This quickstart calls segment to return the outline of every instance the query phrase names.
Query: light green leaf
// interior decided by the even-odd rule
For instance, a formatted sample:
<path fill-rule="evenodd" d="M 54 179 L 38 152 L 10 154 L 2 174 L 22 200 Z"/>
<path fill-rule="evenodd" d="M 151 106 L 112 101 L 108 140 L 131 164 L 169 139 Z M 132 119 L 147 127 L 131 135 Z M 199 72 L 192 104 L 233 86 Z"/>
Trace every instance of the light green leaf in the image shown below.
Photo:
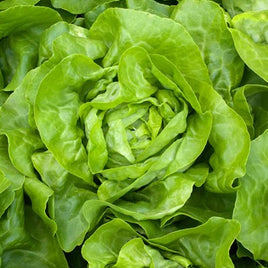
<path fill-rule="evenodd" d="M 144 244 L 141 238 L 134 238 L 126 243 L 121 249 L 117 260 L 116 264 L 111 267 L 116 268 L 133 267 L 141 268 L 146 267 L 169 268 L 177 268 L 181 267 L 177 261 L 176 263 L 174 257 L 174 261 L 166 259 L 162 256 L 160 252 L 155 249 Z"/>
<path fill-rule="evenodd" d="M 250 69 L 251 69 L 267 82 L 268 82 L 268 76 L 266 70 L 268 67 L 268 51 L 267 53 L 268 42 L 267 31 L 265 30 L 268 25 L 268 11 L 266 10 L 264 11 L 243 13 L 234 17 L 232 23 L 234 27 L 231 31 L 233 38 L 235 46 L 240 56 Z"/>
<path fill-rule="evenodd" d="M 170 17 L 171 14 L 174 8 L 174 6 L 162 4 L 154 0 L 126 0 L 126 7 L 130 9 L 132 9 L 144 11 L 163 17 Z"/>
<path fill-rule="evenodd" d="M 163 217 L 163 216 L 171 214 L 182 207 L 189 198 L 191 194 L 193 187 L 195 183 L 190 176 L 181 173 L 177 173 L 161 181 L 154 182 L 140 191 L 126 195 L 125 195 L 124 199 L 119 199 L 113 204 L 121 209 L 120 210 L 114 209 L 119 212 L 133 217 L 138 220 L 154 219 L 158 219 Z"/>
<path fill-rule="evenodd" d="M 225 8 L 232 17 L 240 13 L 246 12 L 249 11 L 256 11 L 267 10 L 268 8 L 268 4 L 266 0 L 222 0 L 223 7 Z"/>
<path fill-rule="evenodd" d="M 195 188 L 192 193 L 190 197 L 183 207 L 173 214 L 168 216 L 163 217 L 161 220 L 161 225 L 163 226 L 167 224 L 176 219 L 175 217 L 180 217 L 181 215 L 185 215 L 194 219 L 202 223 L 206 222 L 210 218 L 214 216 L 230 219 L 232 218 L 233 208 L 234 208 L 235 194 L 226 194 L 214 193 L 206 191 L 203 186 L 202 188 Z"/>
<path fill-rule="evenodd" d="M 0 6 L 0 10 L 4 10 L 11 7 L 24 5 L 34 5 L 40 1 L 41 0 L 3 0 L 2 2 L 1 0 Z"/>
<path fill-rule="evenodd" d="M 86 12 L 91 10 L 103 4 L 112 2 L 116 1 L 120 1 L 118 0 L 97 0 L 99 1 L 93 0 L 89 1 L 79 0 L 51 0 L 51 2 L 54 8 L 60 8 L 66 10 L 71 13 L 76 14 L 86 13 Z"/>
<path fill-rule="evenodd" d="M 10 159 L 13 165 L 23 174 L 30 177 L 34 177 L 35 176 L 33 168 L 31 161 L 31 156 L 35 150 L 39 149 L 43 147 L 43 143 L 40 138 L 36 130 L 32 129 L 29 125 L 28 120 L 28 106 L 26 102 L 25 95 L 25 91 L 27 84 L 27 79 L 24 79 L 23 83 L 19 86 L 15 92 L 11 94 L 1 108 L 0 113 L 0 133 L 6 135 L 8 139 L 8 148 Z"/>
<path fill-rule="evenodd" d="M 227 27 L 224 16 L 224 12 L 219 5 L 207 0 L 184 0 L 176 7 L 172 15 L 173 19 L 181 23 L 191 35 L 193 39 L 198 46 L 202 54 L 204 60 L 208 67 L 209 73 L 214 87 L 222 96 L 228 100 L 230 99 L 230 89 L 237 87 L 241 80 L 243 73 L 244 65 L 237 53 L 235 49 L 231 35 Z"/>
<path fill-rule="evenodd" d="M 209 137 L 212 125 L 212 118 L 211 113 L 207 112 L 203 114 L 194 114 L 188 118 L 188 123 L 187 130 L 184 136 L 174 159 L 169 165 L 167 169 L 166 175 L 168 175 L 178 171 L 182 171 L 188 168 L 197 158 L 201 154 L 204 149 Z"/>
<path fill-rule="evenodd" d="M 161 237 L 150 239 L 149 241 L 166 247 L 191 260 L 193 264 L 202 267 L 214 268 L 227 267 L 234 267 L 229 256 L 230 247 L 240 230 L 240 226 L 238 222 L 234 220 L 228 220 L 216 217 L 211 217 L 206 223 L 194 228 L 179 230 Z"/>
<path fill-rule="evenodd" d="M 95 223 L 98 219 L 98 214 L 96 215 L 92 213 L 92 223 L 88 221 L 87 212 L 85 212 L 86 202 L 89 200 L 97 198 L 95 194 L 88 189 L 88 184 L 82 181 L 69 173 L 58 164 L 50 152 L 47 151 L 42 153 L 35 153 L 33 156 L 33 162 L 43 181 L 49 188 L 47 189 L 53 190 L 54 194 L 51 198 L 48 206 L 49 216 L 57 223 L 57 230 L 56 234 L 59 243 L 62 249 L 68 252 L 73 250 L 76 246 L 81 244 L 85 236 L 89 229 L 95 227 Z"/>
<path fill-rule="evenodd" d="M 90 266 L 97 268 L 102 268 L 106 267 L 106 265 L 115 263 L 120 250 L 125 243 L 130 240 L 138 236 L 136 232 L 125 222 L 119 219 L 114 219 L 98 228 L 83 245 L 82 250 L 82 255 L 88 262 Z"/>
<path fill-rule="evenodd" d="M 115 9 L 108 9 L 100 15 L 90 29 L 90 35 L 93 39 L 102 40 L 109 49 L 103 61 L 104 66 L 110 66 L 118 63 L 121 55 L 127 48 L 138 44 L 152 54 L 159 54 L 164 56 L 175 64 L 180 70 L 184 76 L 195 78 L 205 82 L 210 83 L 209 75 L 198 48 L 184 28 L 179 24 L 169 19 L 163 18 L 143 12 L 132 10 L 113 8 Z M 185 60 L 186 54 L 191 61 Z"/>
<path fill-rule="evenodd" d="M 232 192 L 238 187 L 235 183 L 236 178 L 241 177 L 245 174 L 245 167 L 248 156 L 250 143 L 250 137 L 243 119 L 232 109 L 231 109 L 213 88 L 209 86 L 196 81 L 199 85 L 200 93 L 200 97 L 199 99 L 202 107 L 206 110 L 211 110 L 213 119 L 212 129 L 211 130 L 209 140 L 210 145 L 213 147 L 214 151 L 209 159 L 209 163 L 214 170 L 209 175 L 206 184 L 208 190 L 216 192 Z M 229 140 L 225 137 L 232 137 L 232 143 L 229 143 Z"/>
<path fill-rule="evenodd" d="M 50 151 L 51 151 L 58 162 L 71 173 L 91 183 L 92 185 L 92 176 L 89 170 L 86 151 L 82 143 L 81 131 L 77 126 L 79 107 L 82 103 L 84 93 L 83 86 L 89 80 L 97 80 L 103 76 L 104 71 L 100 66 L 96 64 L 88 57 L 80 55 L 74 55 L 66 58 L 53 69 L 42 81 L 36 98 L 35 107 L 35 120 L 42 139 Z M 50 89 L 51 81 L 53 81 L 54 87 L 52 93 Z M 57 79 L 60 77 L 64 77 L 64 79 Z"/>
<path fill-rule="evenodd" d="M 41 37 L 40 41 L 39 52 L 39 63 L 41 63 L 48 59 L 54 54 L 55 58 L 54 61 L 58 61 L 63 58 L 69 55 L 74 54 L 84 54 L 94 59 L 105 56 L 106 49 L 103 43 L 99 41 L 95 40 L 89 39 L 89 32 L 87 29 L 71 24 L 64 22 L 59 22 L 54 24 L 46 30 L 44 32 Z M 68 46 L 66 46 L 66 42 L 68 42 Z"/>
<path fill-rule="evenodd" d="M 251 251 L 256 259 L 268 261 L 267 246 L 268 227 L 267 222 L 268 222 L 267 217 L 268 213 L 266 204 L 268 200 L 267 182 L 268 178 L 267 150 L 268 142 L 268 132 L 266 131 L 252 142 L 249 158 L 247 164 L 247 171 L 245 176 L 241 180 L 241 186 L 238 190 L 234 211 L 233 218 L 239 221 L 241 225 L 241 231 L 238 237 L 238 241 L 240 241 L 244 247 Z"/>
<path fill-rule="evenodd" d="M 98 115 L 98 111 L 97 110 L 93 108 L 85 115 L 84 123 L 85 125 L 85 130 L 88 141 L 86 149 L 87 149 L 88 155 L 88 161 L 89 167 L 92 173 L 97 173 L 104 169 L 106 162 L 107 164 L 108 157 L 108 153 L 105 140 L 103 133 L 102 126 L 102 122 L 104 114 L 105 113 L 102 113 Z"/>
<path fill-rule="evenodd" d="M 137 178 L 133 183 L 133 180 L 117 181 L 105 181 L 98 189 L 98 195 L 100 199 L 109 201 L 111 202 L 119 198 L 128 192 L 133 189 L 138 189 L 152 182 L 155 178 L 159 178 L 170 175 L 178 171 L 182 171 L 190 167 L 203 150 L 208 138 L 210 132 L 211 122 L 211 117 L 209 113 L 206 113 L 202 115 L 194 114 L 189 123 L 188 128 L 184 137 L 173 142 L 152 165 L 145 174 Z M 193 142 L 194 146 L 187 147 L 189 141 Z M 203 120 L 198 121 L 198 117 Z M 200 133 L 200 135 L 196 135 L 196 133 Z"/>

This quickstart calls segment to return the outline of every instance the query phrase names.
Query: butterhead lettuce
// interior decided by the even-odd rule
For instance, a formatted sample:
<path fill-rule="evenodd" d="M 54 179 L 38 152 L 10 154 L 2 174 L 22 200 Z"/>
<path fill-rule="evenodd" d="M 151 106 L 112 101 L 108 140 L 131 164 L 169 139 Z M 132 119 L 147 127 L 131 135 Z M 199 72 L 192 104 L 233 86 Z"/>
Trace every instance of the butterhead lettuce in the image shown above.
<path fill-rule="evenodd" d="M 59 268 L 88 267 L 96 268 L 157 267 L 170 268 L 187 267 L 219 268 L 226 267 L 266 267 L 268 262 L 267 251 L 268 243 L 266 174 L 268 169 L 267 158 L 268 98 L 267 69 L 267 8 L 263 0 L 249 1 L 227 1 L 191 0 L 174 1 L 134 0 L 79 1 L 65 0 L 37 1 L 4 0 L 0 4 L 0 268 L 26 267 Z"/>

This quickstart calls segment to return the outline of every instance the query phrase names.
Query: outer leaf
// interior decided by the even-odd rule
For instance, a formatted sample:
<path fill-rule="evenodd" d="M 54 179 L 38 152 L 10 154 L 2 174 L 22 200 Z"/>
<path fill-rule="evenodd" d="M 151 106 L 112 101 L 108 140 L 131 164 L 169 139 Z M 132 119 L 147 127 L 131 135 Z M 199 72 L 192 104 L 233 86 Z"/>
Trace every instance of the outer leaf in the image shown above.
<path fill-rule="evenodd" d="M 139 220 L 154 219 L 162 218 L 164 216 L 172 213 L 182 207 L 189 197 L 190 197 L 194 183 L 195 183 L 190 176 L 178 173 L 178 174 L 169 177 L 162 181 L 156 182 L 151 184 L 142 190 L 125 196 L 126 200 L 119 200 L 113 204 L 123 209 L 122 211 L 118 211 L 124 214 L 129 215 Z M 134 213 L 128 213 L 127 210 L 131 211 Z"/>
<path fill-rule="evenodd" d="M 57 230 L 56 234 L 60 245 L 62 249 L 68 252 L 73 250 L 76 246 L 81 244 L 88 230 L 94 227 L 102 212 L 95 214 L 91 213 L 92 220 L 90 222 L 85 211 L 86 202 L 92 199 L 96 199 L 96 194 L 87 189 L 88 185 L 84 183 L 78 178 L 70 174 L 57 163 L 50 152 L 47 151 L 43 153 L 37 153 L 33 155 L 33 160 L 35 167 L 41 176 L 42 180 L 54 191 L 54 195 L 52 196 L 48 205 L 49 216 L 57 223 Z"/>
<path fill-rule="evenodd" d="M 126 4 L 127 8 L 132 9 L 144 11 L 163 17 L 170 17 L 172 10 L 173 12 L 174 6 L 161 4 L 156 1 L 152 0 L 126 0 Z"/>
<path fill-rule="evenodd" d="M 109 8 L 118 7 L 125 8 L 126 6 L 126 2 L 124 1 L 116 1 L 112 2 L 109 2 L 102 5 L 100 5 L 95 8 L 91 10 L 86 13 L 85 14 L 85 22 L 86 28 L 90 28 L 100 14 L 104 12 L 105 10 Z"/>
<path fill-rule="evenodd" d="M 222 0 L 223 7 L 225 8 L 232 17 L 240 13 L 246 12 L 247 11 L 254 11 L 267 10 L 268 8 L 268 4 L 266 0 Z"/>
<path fill-rule="evenodd" d="M 2 2 L 1 0 L 0 6 L 0 10 L 3 10 L 14 6 L 23 5 L 34 5 L 40 1 L 41 0 L 3 0 Z"/>
<path fill-rule="evenodd" d="M 38 47 L 38 35 L 23 32 L 21 33 L 17 33 L 3 39 L 0 43 L 1 67 L 3 71 L 5 88 L 3 89 L 6 91 L 14 91 L 28 71 L 36 66 L 36 62 Z"/>
<path fill-rule="evenodd" d="M 118 1 L 120 0 L 94 0 L 90 1 L 78 0 L 51 0 L 52 5 L 56 8 L 60 8 L 66 10 L 71 13 L 76 14 L 86 13 L 86 12 L 91 10 L 95 8 L 100 5 L 107 3 Z"/>
<path fill-rule="evenodd" d="M 223 267 L 234 267 L 229 256 L 229 250 L 231 245 L 238 234 L 240 228 L 238 222 L 233 220 L 226 220 L 221 218 L 213 217 L 204 224 L 194 228 L 177 231 L 158 238 L 150 239 L 150 242 L 159 244 L 173 250 L 191 260 L 193 264 L 202 267 L 214 267 L 218 268 Z"/>
<path fill-rule="evenodd" d="M 213 122 L 209 142 L 213 146 L 214 151 L 209 160 L 210 165 L 212 166 L 213 170 L 209 175 L 206 184 L 208 190 L 218 192 L 233 192 L 236 187 L 234 182 L 237 177 L 242 177 L 245 173 L 245 167 L 249 151 L 250 140 L 246 126 L 241 117 L 228 106 L 224 101 L 210 86 L 204 84 L 202 85 L 199 81 L 200 93 L 200 97 L 199 99 L 202 106 L 206 109 L 212 110 Z M 230 143 L 226 137 L 232 137 L 232 143 Z"/>
<path fill-rule="evenodd" d="M 34 130 L 29 126 L 28 121 L 28 106 L 25 99 L 25 89 L 27 85 L 27 78 L 24 81 L 16 91 L 12 94 L 9 97 L 1 108 L 0 115 L 0 133 L 6 135 L 8 139 L 9 147 L 8 147 L 10 159 L 13 164 L 21 173 L 30 177 L 35 177 L 33 167 L 31 161 L 31 156 L 35 150 L 39 149 L 43 147 L 43 143 L 40 138 L 36 130 Z"/>
<path fill-rule="evenodd" d="M 0 230 L 1 246 L 3 249 L 6 248 L 11 248 L 19 242 L 23 241 L 24 240 L 26 235 L 24 229 L 24 205 L 23 192 L 21 188 L 15 192 L 15 196 L 12 203 L 8 209 L 5 214 L 5 217 L 1 217 L 0 224 Z"/>
<path fill-rule="evenodd" d="M 104 56 L 106 51 L 104 44 L 95 40 L 89 40 L 89 32 L 87 29 L 71 24 L 64 22 L 59 22 L 54 24 L 43 33 L 40 40 L 39 55 L 39 64 L 46 60 L 50 58 L 54 54 L 58 58 L 62 58 L 72 54 L 78 53 L 87 55 L 94 59 Z M 66 42 L 68 42 L 69 46 L 65 46 Z"/>
<path fill-rule="evenodd" d="M 230 99 L 230 90 L 236 87 L 240 83 L 243 73 L 244 65 L 237 53 L 235 49 L 231 35 L 227 27 L 224 16 L 224 12 L 219 5 L 207 0 L 184 0 L 177 6 L 172 15 L 173 19 L 181 23 L 191 35 L 196 44 L 198 45 L 204 60 L 208 67 L 210 77 L 216 90 L 227 99 Z"/>
<path fill-rule="evenodd" d="M 207 191 L 203 188 L 196 188 L 192 193 L 189 199 L 181 209 L 172 215 L 161 218 L 161 225 L 164 225 L 177 218 L 173 218 L 178 216 L 178 220 L 181 215 L 185 215 L 194 219 L 202 223 L 206 222 L 210 218 L 214 216 L 219 217 L 232 219 L 233 207 L 234 209 L 235 194 L 224 194 L 212 193 Z"/>
<path fill-rule="evenodd" d="M 113 267 L 150 267 L 157 267 L 161 268 L 167 267 L 171 268 L 184 267 L 191 267 L 191 262 L 185 258 L 176 254 L 170 254 L 162 251 L 158 252 L 157 249 L 151 247 L 143 244 L 141 238 L 135 238 L 141 236 L 133 230 L 127 223 L 119 219 L 114 219 L 106 224 L 102 225 L 85 243 L 82 249 L 82 256 L 90 263 L 88 264 L 97 267 L 103 267 L 117 263 Z M 103 237 L 109 244 L 112 251 L 108 249 L 102 239 Z M 126 237 L 118 236 L 118 232 L 124 233 Z M 100 255 L 104 251 L 106 255 Z M 164 255 L 166 259 L 163 258 Z"/>
<path fill-rule="evenodd" d="M 265 81 L 250 69 L 246 66 L 245 67 L 243 78 L 241 82 L 241 86 L 243 85 L 250 84 L 254 84 L 267 85 L 268 83 Z"/>
<path fill-rule="evenodd" d="M 8 153 L 8 145 L 7 140 L 4 136 L 0 136 L 0 190 L 0 201 L 1 205 L 0 212 L 0 218 L 5 211 L 11 204 L 13 201 L 15 197 L 15 192 L 22 187 L 24 180 L 24 176 L 16 170 L 10 161 Z"/>
<path fill-rule="evenodd" d="M 31 27 L 39 29 L 36 29 L 39 33 L 44 31 L 44 29 L 56 22 L 62 19 L 61 18 L 58 13 L 54 10 L 45 7 L 25 6 L 15 6 L 4 11 L 0 12 L 0 20 L 6 23 L 1 24 L 0 31 L 0 37 L 2 38 L 7 36 L 11 34 L 17 33 L 29 30 Z"/>
<path fill-rule="evenodd" d="M 252 137 L 256 137 L 264 132 L 268 127 L 267 123 L 267 119 L 268 112 L 267 114 L 266 104 L 268 96 L 268 87 L 260 85 L 246 85 L 233 91 L 233 107 L 241 116 L 244 120 Z"/>
<path fill-rule="evenodd" d="M 10 187 L 10 181 L 4 177 L 4 176 L 1 170 L 0 173 L 0 206 L 1 204 L 0 213 L 0 218 L 4 214 L 6 210 L 14 200 L 14 193 Z"/>
<path fill-rule="evenodd" d="M 235 29 L 232 29 L 231 31 L 236 48 L 240 56 L 247 65 L 256 73 L 268 83 L 268 76 L 266 70 L 268 67 L 268 42 L 267 35 L 265 30 L 268 25 L 268 10 L 264 11 L 247 13 L 240 14 L 233 18 L 232 22 Z"/>
<path fill-rule="evenodd" d="M 110 264 L 115 263 L 120 250 L 125 243 L 130 240 L 138 236 L 136 232 L 125 222 L 119 219 L 115 219 L 98 228 L 89 239 L 87 239 L 82 248 L 82 253 L 83 257 L 87 260 L 90 266 L 97 268 L 103 268 Z"/>
<path fill-rule="evenodd" d="M 48 149 L 52 152 L 58 162 L 71 173 L 92 183 L 87 160 L 87 155 L 82 142 L 80 131 L 77 126 L 78 112 L 83 96 L 83 85 L 89 80 L 97 80 L 103 76 L 104 70 L 90 59 L 85 56 L 75 55 L 66 58 L 51 71 L 41 83 L 36 99 L 35 108 L 35 120 L 41 136 Z M 52 93 L 50 87 L 53 80 L 54 87 Z M 58 78 L 64 77 L 63 80 Z M 77 75 L 73 76 L 74 72 Z"/>
<path fill-rule="evenodd" d="M 268 177 L 267 151 L 268 147 L 268 131 L 265 131 L 264 133 L 252 142 L 251 150 L 247 164 L 247 172 L 245 176 L 241 181 L 241 186 L 237 193 L 237 198 L 234 210 L 233 218 L 238 220 L 241 225 L 241 231 L 237 239 L 243 244 L 242 245 L 251 251 L 256 259 L 260 259 L 268 261 L 267 247 L 268 233 L 267 217 L 268 213 L 267 209 L 268 195 L 267 185 Z"/>
<path fill-rule="evenodd" d="M 144 244 L 141 238 L 134 238 L 126 243 L 121 249 L 119 253 L 118 259 L 115 265 L 111 266 L 114 268 L 134 267 L 141 268 L 145 267 L 170 268 L 178 268 L 183 267 L 178 264 L 180 263 L 170 260 L 164 259 L 162 255 L 157 250 L 150 247 Z"/>
<path fill-rule="evenodd" d="M 5 83 L 6 87 L 5 90 L 12 91 L 16 89 L 27 72 L 36 66 L 36 61 L 38 49 L 38 44 L 41 33 L 48 27 L 61 19 L 61 18 L 57 12 L 46 7 L 24 6 L 15 6 L 4 11 L 0 12 L 0 21 L 4 21 L 6 23 L 1 23 L 0 28 L 0 39 L 10 35 L 10 38 L 4 39 L 1 43 L 5 44 L 5 47 L 1 47 L 3 58 L 7 61 L 5 64 L 1 61 L 1 67 L 4 72 Z M 7 62 L 12 62 L 11 67 Z"/>
<path fill-rule="evenodd" d="M 4 267 L 11 268 L 19 267 L 26 268 L 43 267 L 54 268 L 58 267 L 63 268 L 68 268 L 68 265 L 63 253 L 60 249 L 56 240 L 48 231 L 44 225 L 36 215 L 31 211 L 29 207 L 26 207 L 25 212 L 25 226 L 23 223 L 24 219 L 16 222 L 16 217 L 24 216 L 23 200 L 21 198 L 21 206 L 12 207 L 9 211 L 9 216 L 4 225 L 4 230 L 8 232 L 4 241 L 2 237 L 1 242 L 4 242 L 4 252 L 2 256 L 2 263 Z M 19 211 L 14 209 L 21 209 L 20 214 Z"/>
<path fill-rule="evenodd" d="M 37 179 L 35 178 L 26 178 L 24 185 L 25 192 L 27 193 L 31 200 L 32 204 L 32 208 L 35 213 L 40 216 L 44 223 L 50 228 L 53 235 L 56 233 L 57 226 L 54 220 L 50 219 L 48 215 L 46 214 L 47 204 L 49 200 L 53 194 L 53 190 L 52 190 L 44 184 Z"/>
<path fill-rule="evenodd" d="M 41 63 L 46 60 L 46 62 L 37 68 L 31 71 L 27 76 L 26 91 L 25 93 L 27 101 L 29 105 L 29 125 L 36 129 L 36 124 L 34 118 L 33 112 L 33 108 L 35 101 L 38 89 L 41 82 L 48 72 L 58 63 L 65 57 L 72 54 L 84 54 L 93 59 L 96 59 L 104 56 L 106 50 L 104 46 L 101 42 L 94 40 L 88 39 L 88 31 L 83 28 L 74 25 L 70 25 L 65 22 L 58 22 L 45 31 L 41 38 L 40 44 L 39 55 L 39 62 Z M 68 43 L 68 46 L 65 44 Z"/>
<path fill-rule="evenodd" d="M 104 59 L 104 66 L 109 66 L 118 63 L 120 57 L 125 50 L 131 46 L 138 44 L 149 52 L 165 56 L 173 62 L 180 70 L 184 75 L 210 83 L 210 81 L 206 67 L 202 60 L 198 47 L 194 43 L 191 37 L 181 25 L 171 20 L 159 17 L 143 12 L 124 9 L 115 9 L 117 8 L 107 10 L 100 15 L 90 29 L 90 34 L 93 39 L 102 40 L 109 49 L 109 50 Z M 191 58 L 191 62 L 185 59 L 186 55 Z M 146 24 L 141 23 L 146 21 Z"/>

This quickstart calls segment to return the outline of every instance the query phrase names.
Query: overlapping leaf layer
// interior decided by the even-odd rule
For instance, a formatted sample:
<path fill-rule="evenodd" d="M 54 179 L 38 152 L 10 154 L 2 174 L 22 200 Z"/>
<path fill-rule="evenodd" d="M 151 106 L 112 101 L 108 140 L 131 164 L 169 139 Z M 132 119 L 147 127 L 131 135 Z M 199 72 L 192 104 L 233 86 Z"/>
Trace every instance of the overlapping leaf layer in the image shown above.
<path fill-rule="evenodd" d="M 268 6 L 265 0 L 246 1 L 234 0 L 211 1 L 205 0 L 161 1 L 147 0 L 61 0 L 41 1 L 5 0 L 0 2 L 0 222 L 0 268 L 53 268 L 106 267 L 123 268 L 140 267 L 157 268 L 202 267 L 206 268 L 267 267 L 268 261 L 268 75 Z"/>

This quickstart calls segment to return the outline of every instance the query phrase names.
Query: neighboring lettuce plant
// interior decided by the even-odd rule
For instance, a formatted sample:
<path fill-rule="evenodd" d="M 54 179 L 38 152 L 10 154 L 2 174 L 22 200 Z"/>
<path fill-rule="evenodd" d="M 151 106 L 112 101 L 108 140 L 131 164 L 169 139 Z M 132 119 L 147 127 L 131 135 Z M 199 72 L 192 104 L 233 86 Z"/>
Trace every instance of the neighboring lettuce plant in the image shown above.
<path fill-rule="evenodd" d="M 156 267 L 217 267 L 267 267 L 268 261 L 268 193 L 267 189 L 268 159 L 268 74 L 268 10 L 265 1 L 217 1 L 201 0 L 165 1 L 144 0 L 68 1 L 63 0 L 39 1 L 5 0 L 0 3 L 0 118 L 0 267 L 8 268 L 19 267 L 91 267 L 95 268 Z"/>

